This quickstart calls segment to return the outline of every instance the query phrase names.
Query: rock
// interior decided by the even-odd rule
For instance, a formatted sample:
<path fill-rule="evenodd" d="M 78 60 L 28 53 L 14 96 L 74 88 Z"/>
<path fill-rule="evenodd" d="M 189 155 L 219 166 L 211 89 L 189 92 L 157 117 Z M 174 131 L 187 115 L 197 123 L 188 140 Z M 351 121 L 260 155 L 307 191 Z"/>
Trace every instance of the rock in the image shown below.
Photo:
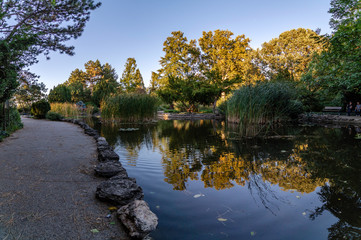
<path fill-rule="evenodd" d="M 121 176 L 115 176 L 103 182 L 97 187 L 96 196 L 98 199 L 118 205 L 123 206 L 135 200 L 141 200 L 144 196 L 142 188 L 136 184 L 136 180 L 133 178 L 125 178 Z"/>
<path fill-rule="evenodd" d="M 134 200 L 134 201 L 125 206 L 121 207 L 118 211 L 118 217 L 124 225 L 129 231 L 130 236 L 134 238 L 138 238 L 142 239 L 148 235 L 152 231 L 156 229 L 158 223 L 158 219 L 156 215 L 150 210 L 146 202 L 142 200 Z"/>
<path fill-rule="evenodd" d="M 102 162 L 107 161 L 119 161 L 119 157 L 112 149 L 104 148 L 105 149 L 101 148 L 98 147 L 98 160 Z"/>
<path fill-rule="evenodd" d="M 127 178 L 128 176 L 126 171 L 122 166 L 120 162 L 112 161 L 106 161 L 108 162 L 103 162 L 98 164 L 95 168 L 95 173 L 97 176 L 109 178 L 114 176 L 117 175 L 124 177 L 122 178 Z"/>
<path fill-rule="evenodd" d="M 84 132 L 86 132 L 84 133 L 95 138 L 96 139 L 100 138 L 99 137 L 99 135 L 97 131 L 91 128 L 85 128 Z"/>

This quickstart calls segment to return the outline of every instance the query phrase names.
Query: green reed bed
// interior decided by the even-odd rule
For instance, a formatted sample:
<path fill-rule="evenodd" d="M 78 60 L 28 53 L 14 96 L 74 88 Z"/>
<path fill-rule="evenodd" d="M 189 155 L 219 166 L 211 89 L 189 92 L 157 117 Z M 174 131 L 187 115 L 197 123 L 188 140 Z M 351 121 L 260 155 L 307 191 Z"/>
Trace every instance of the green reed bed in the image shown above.
<path fill-rule="evenodd" d="M 59 114 L 66 118 L 74 118 L 76 119 L 80 117 L 81 116 L 81 112 L 76 105 L 77 104 L 69 103 L 52 103 L 50 104 L 51 108 L 51 111 Z"/>
<path fill-rule="evenodd" d="M 101 115 L 102 119 L 108 121 L 131 122 L 148 121 L 153 119 L 156 115 L 158 104 L 157 98 L 151 96 L 146 94 L 122 94 L 118 95 L 109 97 L 102 101 L 101 106 Z"/>
<path fill-rule="evenodd" d="M 287 83 L 273 82 L 266 82 L 245 86 L 236 91 L 227 103 L 227 121 L 240 124 L 241 130 L 254 129 L 256 126 L 268 126 L 296 116 L 302 112 L 302 105 L 298 102 L 294 100 L 296 96 L 295 92 Z M 253 136 L 259 131 L 251 130 Z"/>

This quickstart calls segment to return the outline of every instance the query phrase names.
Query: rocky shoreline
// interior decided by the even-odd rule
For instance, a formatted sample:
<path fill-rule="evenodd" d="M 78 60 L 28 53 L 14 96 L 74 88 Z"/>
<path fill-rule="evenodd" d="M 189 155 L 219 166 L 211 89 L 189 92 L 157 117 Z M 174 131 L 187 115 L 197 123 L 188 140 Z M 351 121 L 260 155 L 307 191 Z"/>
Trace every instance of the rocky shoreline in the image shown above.
<path fill-rule="evenodd" d="M 80 120 L 68 119 L 64 119 L 63 121 L 74 123 L 84 129 L 84 133 L 93 137 L 96 141 L 98 156 L 98 163 L 95 167 L 94 172 L 96 176 L 107 179 L 97 186 L 95 194 L 96 198 L 102 201 L 110 203 L 114 205 L 118 208 L 117 214 L 120 221 L 126 228 L 132 238 L 143 239 L 152 231 L 156 229 L 158 222 L 158 218 L 149 208 L 148 204 L 143 200 L 144 194 L 142 188 L 137 184 L 135 179 L 128 177 L 126 170 L 119 161 L 119 156 L 114 152 L 112 147 L 108 143 L 105 138 L 100 137 L 99 133 Z"/>

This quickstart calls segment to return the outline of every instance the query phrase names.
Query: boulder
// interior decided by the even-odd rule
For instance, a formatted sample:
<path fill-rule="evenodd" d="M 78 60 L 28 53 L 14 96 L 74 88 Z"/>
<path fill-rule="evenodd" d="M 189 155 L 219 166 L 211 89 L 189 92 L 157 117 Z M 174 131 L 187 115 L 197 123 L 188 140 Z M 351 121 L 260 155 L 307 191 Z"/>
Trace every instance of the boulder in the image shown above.
<path fill-rule="evenodd" d="M 106 161 L 108 162 L 103 162 L 98 164 L 95 168 L 95 173 L 97 176 L 109 178 L 114 176 L 116 175 L 123 176 L 123 178 L 127 178 L 128 176 L 126 170 L 123 168 L 121 163 L 116 161 Z"/>
<path fill-rule="evenodd" d="M 122 223 L 129 231 L 130 236 L 134 238 L 142 239 L 148 235 L 152 231 L 156 229 L 158 223 L 158 219 L 156 215 L 150 210 L 146 202 L 142 200 L 134 200 L 134 201 L 122 207 L 118 210 L 118 217 Z"/>
<path fill-rule="evenodd" d="M 139 200 L 143 199 L 144 196 L 142 188 L 136 184 L 136 180 L 133 178 L 125 178 L 122 176 L 115 176 L 103 182 L 97 187 L 96 194 L 97 198 L 103 201 L 109 202 L 113 204 L 123 206 L 135 200 L 135 199 Z"/>
<path fill-rule="evenodd" d="M 102 162 L 107 161 L 119 161 L 119 156 L 111 149 L 106 148 L 102 149 L 98 148 L 98 160 Z"/>

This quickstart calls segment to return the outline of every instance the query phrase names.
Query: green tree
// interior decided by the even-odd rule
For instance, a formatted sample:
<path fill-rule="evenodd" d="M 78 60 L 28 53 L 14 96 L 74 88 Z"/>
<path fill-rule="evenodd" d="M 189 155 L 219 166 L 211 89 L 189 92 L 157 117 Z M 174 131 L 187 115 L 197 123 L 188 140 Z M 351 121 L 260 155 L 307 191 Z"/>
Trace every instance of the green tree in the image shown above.
<path fill-rule="evenodd" d="M 94 87 L 92 97 L 92 98 L 93 103 L 100 107 L 100 102 L 106 97 L 117 92 L 117 87 L 118 89 L 119 84 L 117 81 L 118 76 L 117 75 L 114 68 L 113 69 L 111 65 L 107 63 L 101 66 L 101 70 L 98 81 Z"/>
<path fill-rule="evenodd" d="M 144 85 L 143 78 L 141 74 L 139 69 L 137 67 L 136 60 L 133 58 L 128 58 L 125 65 L 125 69 L 120 80 L 120 82 L 121 90 L 126 92 L 129 93 L 142 89 L 144 90 Z"/>
<path fill-rule="evenodd" d="M 166 86 L 169 75 L 176 77 L 184 78 L 188 76 L 193 75 L 197 73 L 197 68 L 199 65 L 200 50 L 196 45 L 196 41 L 192 39 L 189 43 L 183 32 L 179 31 L 171 32 L 172 36 L 167 38 L 163 45 L 164 46 L 163 50 L 165 54 L 164 57 L 161 57 L 160 64 L 162 68 L 157 72 L 159 72 L 159 76 L 157 84 L 161 87 Z"/>
<path fill-rule="evenodd" d="M 74 46 L 66 46 L 65 42 L 71 39 L 79 37 L 84 30 L 86 22 L 89 20 L 90 12 L 100 6 L 100 3 L 96 3 L 92 0 L 60 0 L 52 1 L 36 0 L 32 1 L 26 0 L 4 0 L 0 2 L 0 42 L 1 54 L 0 59 L 2 71 L 0 77 L 1 81 L 0 88 L 0 101 L 7 99 L 14 93 L 17 86 L 16 75 L 19 70 L 23 67 L 35 63 L 37 55 L 44 53 L 47 57 L 51 50 L 72 55 L 74 54 Z"/>
<path fill-rule="evenodd" d="M 303 79 L 310 87 L 314 91 L 322 92 L 326 102 L 333 101 L 331 100 L 341 94 L 348 100 L 357 100 L 361 95 L 361 22 L 360 14 L 361 5 L 359 1 L 353 0 L 333 0 L 329 11 L 332 15 L 330 23 L 334 30 L 333 34 L 329 36 L 325 35 L 328 39 L 327 49 L 314 58 L 308 70 Z"/>
<path fill-rule="evenodd" d="M 290 79 L 295 81 L 299 81 L 301 77 L 305 72 L 314 54 L 320 53 L 324 48 L 324 44 L 319 35 L 313 30 L 300 28 L 284 32 L 277 38 L 263 44 L 261 50 L 259 50 L 255 60 L 262 70 L 267 79 Z"/>
<path fill-rule="evenodd" d="M 50 90 L 48 98 L 49 102 L 53 103 L 54 102 L 61 102 L 59 103 L 71 102 L 71 92 L 69 88 L 64 84 L 60 84 L 56 86 L 53 86 L 55 87 L 51 90 Z"/>
<path fill-rule="evenodd" d="M 47 89 L 44 83 L 39 83 L 36 75 L 27 71 L 20 72 L 20 76 L 19 80 L 20 84 L 16 91 L 15 96 L 16 101 L 19 106 L 20 107 L 24 109 L 25 108 L 30 109 L 32 103 L 35 102 L 39 101 L 46 96 L 46 93 Z"/>

